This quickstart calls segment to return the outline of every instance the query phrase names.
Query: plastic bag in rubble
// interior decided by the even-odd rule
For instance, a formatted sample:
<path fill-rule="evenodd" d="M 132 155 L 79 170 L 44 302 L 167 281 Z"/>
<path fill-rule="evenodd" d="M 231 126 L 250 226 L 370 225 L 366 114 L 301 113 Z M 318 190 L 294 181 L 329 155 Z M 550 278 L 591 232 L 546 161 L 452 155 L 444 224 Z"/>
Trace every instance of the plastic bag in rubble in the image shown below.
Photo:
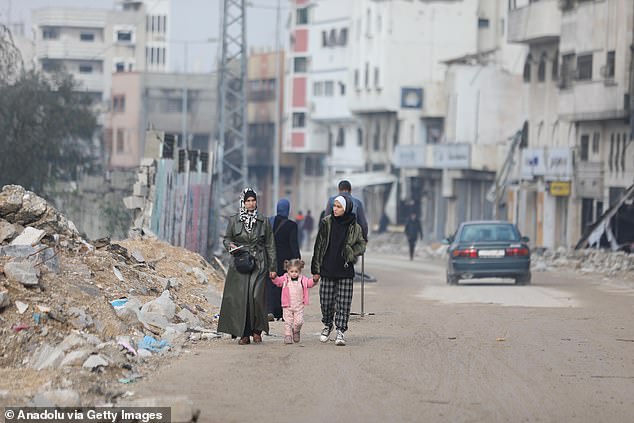
<path fill-rule="evenodd" d="M 173 302 L 169 294 L 169 291 L 165 290 L 157 299 L 145 303 L 138 314 L 139 321 L 149 330 L 156 332 L 158 329 L 163 330 L 169 325 L 170 320 L 174 317 L 176 306 Z"/>
<path fill-rule="evenodd" d="M 168 341 L 164 340 L 159 341 L 152 337 L 146 335 L 142 340 L 137 343 L 137 347 L 140 349 L 144 349 L 149 351 L 158 352 L 169 346 Z"/>

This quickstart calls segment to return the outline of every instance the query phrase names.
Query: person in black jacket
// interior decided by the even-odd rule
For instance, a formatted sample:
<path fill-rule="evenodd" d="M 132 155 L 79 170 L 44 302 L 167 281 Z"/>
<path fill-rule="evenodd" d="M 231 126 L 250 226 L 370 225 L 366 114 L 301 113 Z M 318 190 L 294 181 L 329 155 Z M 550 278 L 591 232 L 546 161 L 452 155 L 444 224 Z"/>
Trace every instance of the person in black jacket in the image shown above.
<path fill-rule="evenodd" d="M 410 260 L 414 260 L 413 259 L 416 243 L 419 237 L 422 241 L 423 237 L 423 233 L 421 225 L 417 217 L 417 213 L 411 213 L 411 214 L 405 226 L 405 234 L 407 238 L 409 245 Z"/>
<path fill-rule="evenodd" d="M 269 218 L 274 235 L 277 261 L 277 271 L 280 276 L 285 273 L 284 264 L 285 260 L 297 259 L 301 259 L 301 257 L 298 240 L 298 227 L 296 222 L 288 219 L 290 211 L 290 202 L 286 199 L 280 199 L 277 204 L 276 212 L 276 216 Z M 269 322 L 274 319 L 280 320 L 283 313 L 281 303 L 281 289 L 268 280 L 266 286 L 267 308 Z"/>

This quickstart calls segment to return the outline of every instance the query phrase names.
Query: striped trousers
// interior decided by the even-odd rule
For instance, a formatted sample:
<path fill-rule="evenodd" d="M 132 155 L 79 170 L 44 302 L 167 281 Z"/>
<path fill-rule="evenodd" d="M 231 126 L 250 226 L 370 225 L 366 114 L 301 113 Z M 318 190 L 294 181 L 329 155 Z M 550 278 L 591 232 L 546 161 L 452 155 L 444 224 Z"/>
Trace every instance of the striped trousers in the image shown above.
<path fill-rule="evenodd" d="M 332 327 L 334 322 L 335 327 L 344 333 L 348 328 L 348 324 L 353 294 L 353 279 L 337 279 L 321 278 L 319 291 L 322 316 L 322 321 L 326 327 Z"/>

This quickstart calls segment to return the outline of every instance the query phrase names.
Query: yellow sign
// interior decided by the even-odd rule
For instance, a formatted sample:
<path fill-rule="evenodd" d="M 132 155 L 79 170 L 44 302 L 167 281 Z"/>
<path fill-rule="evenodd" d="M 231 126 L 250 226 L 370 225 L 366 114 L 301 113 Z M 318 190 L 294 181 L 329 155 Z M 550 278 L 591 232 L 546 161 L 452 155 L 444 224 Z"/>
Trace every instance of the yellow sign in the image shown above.
<path fill-rule="evenodd" d="M 569 181 L 550 181 L 550 187 L 549 191 L 551 196 L 570 196 L 571 184 Z"/>

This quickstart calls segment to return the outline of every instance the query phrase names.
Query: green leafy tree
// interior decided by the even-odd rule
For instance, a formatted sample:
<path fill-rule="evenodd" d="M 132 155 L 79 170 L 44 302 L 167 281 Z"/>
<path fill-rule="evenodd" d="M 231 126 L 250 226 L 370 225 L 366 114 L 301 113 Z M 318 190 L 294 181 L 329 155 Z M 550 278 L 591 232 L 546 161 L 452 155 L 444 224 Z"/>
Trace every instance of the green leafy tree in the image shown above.
<path fill-rule="evenodd" d="M 17 51 L 8 31 L 0 25 L 0 90 L 0 186 L 7 184 L 18 184 L 36 192 L 43 193 L 57 181 L 75 179 L 77 169 L 90 164 L 90 152 L 88 140 L 92 139 L 97 126 L 95 115 L 91 108 L 91 101 L 89 97 L 77 91 L 77 86 L 71 75 L 60 72 L 47 74 L 36 71 L 23 72 Z"/>

